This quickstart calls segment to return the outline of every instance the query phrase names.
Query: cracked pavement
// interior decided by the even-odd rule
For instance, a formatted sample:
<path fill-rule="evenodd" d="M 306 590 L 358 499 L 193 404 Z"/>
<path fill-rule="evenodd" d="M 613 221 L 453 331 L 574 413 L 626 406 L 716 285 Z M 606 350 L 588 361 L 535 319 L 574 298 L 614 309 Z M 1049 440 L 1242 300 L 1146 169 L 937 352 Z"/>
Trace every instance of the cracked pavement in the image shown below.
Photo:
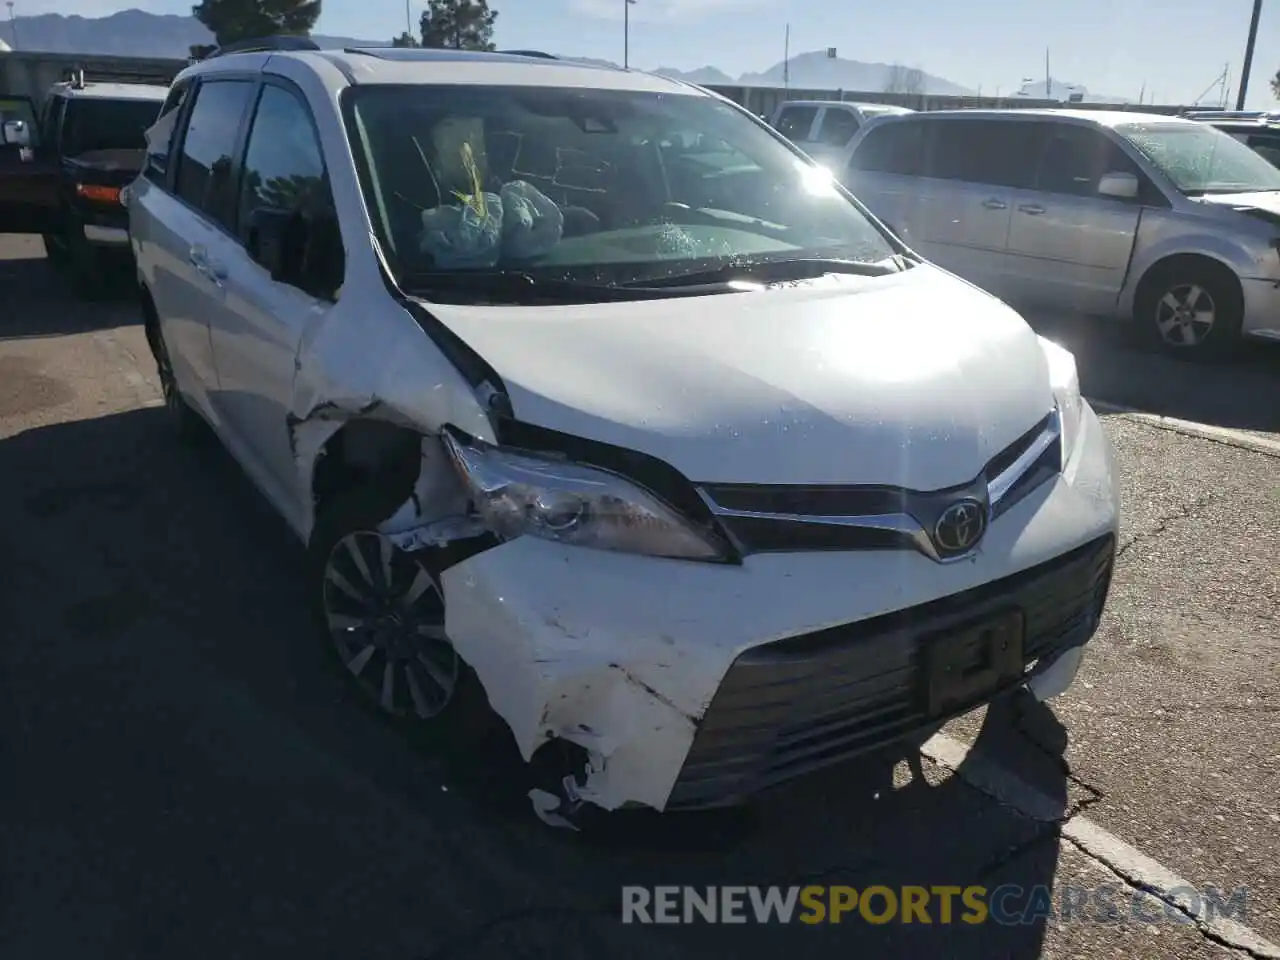
<path fill-rule="evenodd" d="M 1197 886 L 1249 887 L 1247 926 L 1272 941 L 1280 941 L 1280 549 L 1280 458 L 1107 416 L 1125 488 L 1121 553 L 1107 614 L 1075 687 L 1048 710 L 1023 697 L 955 721 L 945 732 L 972 752 L 946 764 L 908 750 L 839 768 L 767 794 L 748 812 L 663 818 L 628 815 L 581 836 L 539 824 L 504 757 L 448 757 L 393 732 L 353 702 L 306 625 L 296 543 L 224 454 L 181 448 L 168 434 L 136 312 L 125 299 L 86 307 L 70 300 L 40 260 L 38 243 L 0 237 L 0 284 L 19 307 L 0 316 L 0 483 L 5 576 L 0 577 L 0 767 L 7 775 L 0 796 L 0 956 L 22 960 L 81 955 L 104 958 L 357 957 L 375 960 L 770 957 L 802 947 L 815 956 L 1092 957 L 1215 958 L 1256 956 L 1189 922 L 1077 919 L 987 925 L 637 926 L 619 922 L 622 884 L 1055 885 L 1056 891 L 1108 888 L 1123 900 L 1147 881 L 1084 826 L 1095 825 Z M 1156 411 L 1183 417 L 1201 377 L 1215 393 L 1212 421 L 1277 436 L 1276 369 L 1267 357 L 1228 375 L 1129 354 L 1120 362 L 1091 339 L 1081 358 L 1086 390 L 1100 390 L 1113 366 L 1136 393 L 1162 382 L 1175 396 Z M 984 790 L 979 758 L 1034 788 L 1049 814 Z M 1252 408 L 1268 382 L 1274 412 Z"/>

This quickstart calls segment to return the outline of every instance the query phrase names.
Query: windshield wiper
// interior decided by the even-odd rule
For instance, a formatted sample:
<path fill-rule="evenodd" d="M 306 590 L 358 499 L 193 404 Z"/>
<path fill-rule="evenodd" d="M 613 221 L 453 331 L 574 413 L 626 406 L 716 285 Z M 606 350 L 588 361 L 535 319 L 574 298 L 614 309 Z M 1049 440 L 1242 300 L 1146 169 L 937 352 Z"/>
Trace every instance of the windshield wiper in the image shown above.
<path fill-rule="evenodd" d="M 577 303 L 632 301 L 646 298 L 643 291 L 557 278 L 541 278 L 524 271 L 493 269 L 485 270 L 441 271 L 410 274 L 404 278 L 403 287 L 410 294 L 451 301 L 461 298 L 467 301 L 493 301 L 522 304 L 542 302 Z"/>
<path fill-rule="evenodd" d="M 831 258 L 800 258 L 745 261 L 707 270 L 631 282 L 625 286 L 632 288 L 659 288 L 720 285 L 741 281 L 769 284 L 814 279 L 830 274 L 847 274 L 872 277 L 884 276 L 900 272 L 909 261 L 894 256 L 885 260 L 871 262 Z"/>

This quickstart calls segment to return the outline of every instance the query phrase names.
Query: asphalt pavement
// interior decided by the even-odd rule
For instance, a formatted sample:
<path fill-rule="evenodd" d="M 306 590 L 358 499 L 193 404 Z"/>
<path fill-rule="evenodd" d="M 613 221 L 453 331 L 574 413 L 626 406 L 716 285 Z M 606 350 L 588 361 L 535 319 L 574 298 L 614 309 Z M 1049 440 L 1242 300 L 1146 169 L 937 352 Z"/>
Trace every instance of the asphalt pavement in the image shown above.
<path fill-rule="evenodd" d="M 1136 352 L 1111 330 L 1053 320 L 1043 330 L 1077 350 L 1086 393 L 1114 404 L 1206 426 L 1197 430 L 1127 412 L 1105 416 L 1123 478 L 1124 526 L 1112 600 L 1075 688 L 1047 708 L 1023 698 L 961 719 L 924 746 L 860 761 L 769 793 L 747 812 L 659 817 L 623 815 L 583 835 L 549 829 L 532 815 L 517 768 L 504 755 L 447 756 L 397 734 L 351 700 L 303 616 L 299 545 L 223 452 L 183 447 L 169 434 L 136 309 L 126 297 L 89 305 L 75 301 L 30 240 L 0 236 L 0 795 L 0 958 L 338 957 L 377 960 L 772 957 L 797 949 L 824 956 L 1247 958 L 1280 956 L 1280 529 L 1280 351 L 1261 349 L 1232 367 L 1196 367 Z M 1030 911 L 1027 923 L 870 923 L 853 914 L 838 925 L 634 925 L 620 922 L 623 885 L 1014 886 L 1013 910 L 1039 885 L 1054 888 L 1052 911 Z M 1216 912 L 1188 899 L 1182 886 L 1246 893 Z M 1064 895 L 1125 904 L 1119 915 L 1063 910 Z"/>

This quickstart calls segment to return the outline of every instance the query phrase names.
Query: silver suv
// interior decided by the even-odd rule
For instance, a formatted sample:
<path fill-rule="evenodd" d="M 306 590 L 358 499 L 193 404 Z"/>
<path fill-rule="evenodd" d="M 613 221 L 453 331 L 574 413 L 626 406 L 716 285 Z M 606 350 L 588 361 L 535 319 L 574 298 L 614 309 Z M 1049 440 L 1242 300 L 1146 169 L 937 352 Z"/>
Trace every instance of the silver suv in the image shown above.
<path fill-rule="evenodd" d="M 861 201 L 926 257 L 1013 303 L 1135 319 L 1142 332 L 1169 351 L 1188 357 L 1221 356 L 1243 336 L 1280 339 L 1280 171 L 1239 141 L 1204 123 L 1135 113 L 1053 110 L 943 111 L 874 119 L 851 142 L 842 165 L 843 178 Z"/>

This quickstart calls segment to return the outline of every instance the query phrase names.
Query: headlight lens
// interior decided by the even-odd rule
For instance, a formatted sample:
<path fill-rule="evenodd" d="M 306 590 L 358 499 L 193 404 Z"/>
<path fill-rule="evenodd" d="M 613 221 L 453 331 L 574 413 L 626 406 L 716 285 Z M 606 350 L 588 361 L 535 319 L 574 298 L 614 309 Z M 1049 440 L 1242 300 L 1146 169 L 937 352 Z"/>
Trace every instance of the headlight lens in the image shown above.
<path fill-rule="evenodd" d="M 524 453 L 515 453 L 475 440 L 465 441 L 446 429 L 441 438 L 478 511 L 493 532 L 505 540 L 527 535 L 583 547 L 672 558 L 712 561 L 725 559 L 722 550 L 678 513 L 647 492 L 613 474 L 571 462 L 546 459 Z"/>
<path fill-rule="evenodd" d="M 1079 436 L 1083 412 L 1083 403 L 1074 356 L 1061 346 L 1040 336 L 1040 343 L 1048 363 L 1051 385 L 1061 422 L 1063 466 L 1070 460 Z"/>

